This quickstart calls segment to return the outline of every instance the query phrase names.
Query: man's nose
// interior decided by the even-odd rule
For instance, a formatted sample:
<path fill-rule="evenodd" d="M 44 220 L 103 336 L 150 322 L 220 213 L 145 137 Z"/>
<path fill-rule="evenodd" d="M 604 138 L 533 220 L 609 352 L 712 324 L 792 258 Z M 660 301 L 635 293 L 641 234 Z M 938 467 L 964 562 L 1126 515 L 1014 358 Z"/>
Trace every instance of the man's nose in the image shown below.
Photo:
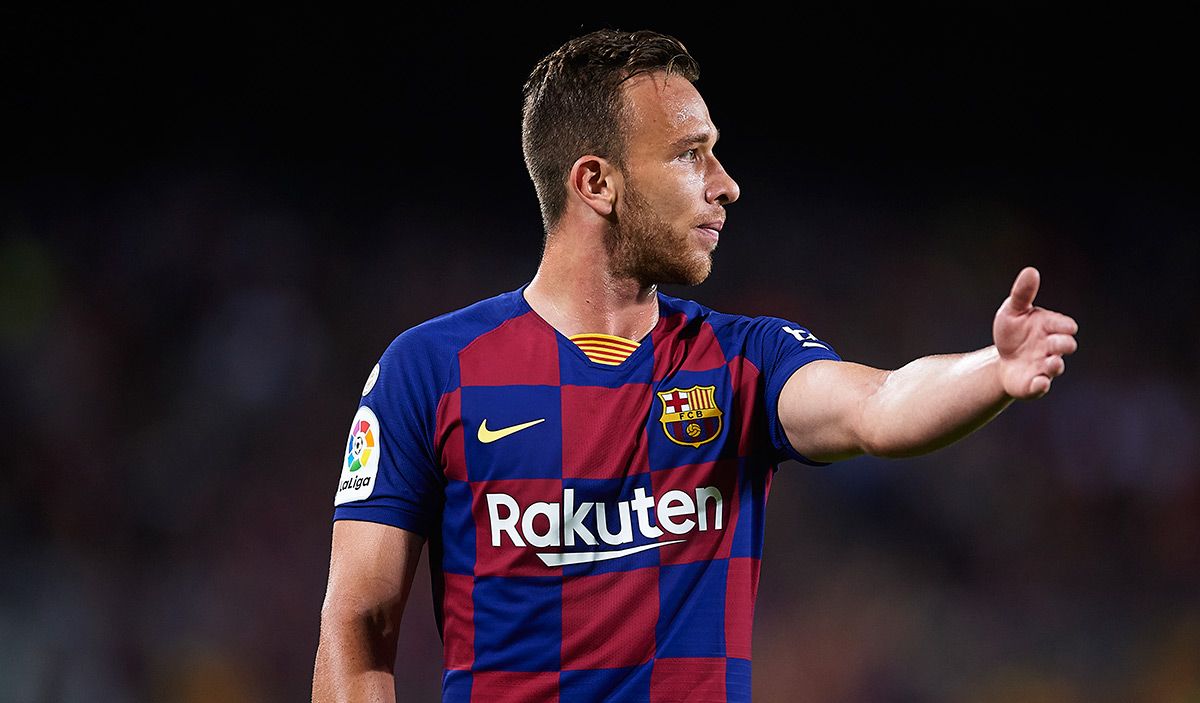
<path fill-rule="evenodd" d="M 714 170 L 709 179 L 706 195 L 706 201 L 726 205 L 736 201 L 740 195 L 740 188 L 719 162 L 714 158 Z"/>

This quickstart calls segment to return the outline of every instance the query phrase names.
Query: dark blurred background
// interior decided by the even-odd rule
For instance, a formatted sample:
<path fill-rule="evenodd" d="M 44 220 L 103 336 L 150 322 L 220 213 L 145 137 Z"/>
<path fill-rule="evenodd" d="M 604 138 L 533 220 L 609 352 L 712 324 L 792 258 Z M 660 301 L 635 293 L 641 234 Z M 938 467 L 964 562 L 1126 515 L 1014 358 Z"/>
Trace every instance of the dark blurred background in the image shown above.
<path fill-rule="evenodd" d="M 520 85 L 536 60 L 573 35 L 604 26 L 675 33 L 701 62 L 700 88 L 723 135 L 717 152 L 741 186 L 709 281 L 696 289 L 669 289 L 723 311 L 785 316 L 810 326 L 846 358 L 892 369 L 919 355 L 987 346 L 992 316 L 1022 265 L 1038 265 L 1044 282 L 1037 302 L 1077 317 L 1080 348 L 1046 399 L 1015 405 L 981 432 L 935 455 L 906 461 L 851 460 L 818 470 L 789 462 L 776 475 L 755 635 L 756 701 L 1194 701 L 1200 699 L 1200 299 L 1194 44 L 1183 17 L 1124 9 L 1081 14 L 1004 6 L 986 9 L 794 11 L 731 17 L 698 7 L 670 12 L 557 17 L 514 6 L 508 13 L 370 14 L 229 10 L 0 12 L 4 131 L 0 162 L 0 461 L 0 701 L 291 701 L 308 699 L 327 566 L 333 496 L 344 439 L 364 379 L 391 338 L 414 323 L 527 282 L 540 255 L 540 216 L 519 152 Z M 441 659 L 423 564 L 403 629 L 397 677 L 413 701 L 438 698 Z"/>

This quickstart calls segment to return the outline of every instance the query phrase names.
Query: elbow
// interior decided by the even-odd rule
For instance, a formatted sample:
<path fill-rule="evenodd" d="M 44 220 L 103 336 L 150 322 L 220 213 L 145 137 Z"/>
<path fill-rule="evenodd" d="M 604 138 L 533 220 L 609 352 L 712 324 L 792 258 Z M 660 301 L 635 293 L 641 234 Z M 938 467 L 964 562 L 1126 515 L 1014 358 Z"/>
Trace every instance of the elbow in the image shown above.
<path fill-rule="evenodd" d="M 327 598 L 321 609 L 320 637 L 321 643 L 336 643 L 349 646 L 349 650 L 361 652 L 367 660 L 367 668 L 380 671 L 391 671 L 397 647 L 399 620 L 391 610 L 385 607 L 369 607 L 351 600 L 339 600 Z"/>
<path fill-rule="evenodd" d="M 387 635 L 382 633 L 374 620 L 361 610 L 327 603 L 322 609 L 320 633 L 313 675 L 312 703 L 340 703 L 356 700 L 386 700 L 394 688 L 394 666 L 397 650 L 397 641 L 394 633 Z"/>
<path fill-rule="evenodd" d="M 327 599 L 321 610 L 321 631 L 357 632 L 380 636 L 396 630 L 396 623 L 389 610 L 383 607 L 370 607 L 350 602 L 331 602 Z"/>
<path fill-rule="evenodd" d="M 883 372 L 877 380 L 877 385 L 865 398 L 859 408 L 854 435 L 862 452 L 878 458 L 897 459 L 910 458 L 930 452 L 935 448 L 914 429 L 918 426 L 904 418 L 910 418 L 911 410 L 898 403 L 894 387 L 888 385 L 896 371 Z"/>
<path fill-rule="evenodd" d="M 878 431 L 860 433 L 859 445 L 862 453 L 879 458 L 894 459 L 910 458 L 928 453 L 934 449 L 914 439 Z"/>
<path fill-rule="evenodd" d="M 321 608 L 320 619 L 322 633 L 340 631 L 352 627 L 357 623 L 367 621 L 367 613 L 359 609 L 347 607 L 343 604 L 337 603 L 332 603 L 327 599 Z"/>
<path fill-rule="evenodd" d="M 893 445 L 885 444 L 873 445 L 863 452 L 875 457 L 889 459 L 899 459 L 910 458 L 926 454 L 930 450 L 917 446 Z"/>

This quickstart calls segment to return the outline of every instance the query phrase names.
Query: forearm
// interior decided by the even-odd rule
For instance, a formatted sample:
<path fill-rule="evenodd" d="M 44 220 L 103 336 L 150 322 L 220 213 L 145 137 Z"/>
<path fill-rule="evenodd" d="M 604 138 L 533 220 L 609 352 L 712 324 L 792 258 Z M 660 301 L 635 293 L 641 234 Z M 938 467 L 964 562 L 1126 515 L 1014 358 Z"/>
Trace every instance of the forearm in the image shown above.
<path fill-rule="evenodd" d="M 313 684 L 313 703 L 378 702 L 395 703 L 395 697 L 393 669 L 395 657 L 395 634 L 389 632 L 381 620 L 357 613 L 327 608 L 322 614 L 321 634 L 316 659 Z"/>
<path fill-rule="evenodd" d="M 923 357 L 887 374 L 881 384 L 863 403 L 860 429 L 865 451 L 875 456 L 902 457 L 923 454 L 951 444 L 984 425 L 1011 403 L 1012 399 L 1004 390 L 999 370 L 999 355 L 995 347 L 991 346 L 974 352 Z"/>

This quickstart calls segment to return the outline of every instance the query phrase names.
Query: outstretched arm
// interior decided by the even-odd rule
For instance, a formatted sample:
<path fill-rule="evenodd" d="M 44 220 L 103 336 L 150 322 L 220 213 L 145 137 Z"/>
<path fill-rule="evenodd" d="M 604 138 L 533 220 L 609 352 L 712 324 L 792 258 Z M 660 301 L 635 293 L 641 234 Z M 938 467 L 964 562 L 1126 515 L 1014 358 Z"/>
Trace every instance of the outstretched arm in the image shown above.
<path fill-rule="evenodd" d="M 331 563 L 326 596 L 321 615 L 321 631 L 314 672 L 312 700 L 316 703 L 339 703 L 345 701 L 395 701 L 394 674 L 398 629 L 425 539 L 414 533 L 387 525 L 348 520 L 334 522 Z"/>
<path fill-rule="evenodd" d="M 943 447 L 982 427 L 1014 399 L 1036 399 L 1049 391 L 1052 379 L 1064 373 L 1064 356 L 1075 352 L 1077 325 L 1071 317 L 1032 305 L 1041 281 L 1037 270 L 1029 266 L 1019 273 L 1009 296 L 999 308 L 993 322 L 994 345 L 974 352 L 922 357 L 893 372 L 847 362 L 815 361 L 797 370 L 785 384 L 778 402 L 779 418 L 792 445 L 799 453 L 816 461 L 833 461 L 865 453 L 888 457 L 914 456 Z"/>

